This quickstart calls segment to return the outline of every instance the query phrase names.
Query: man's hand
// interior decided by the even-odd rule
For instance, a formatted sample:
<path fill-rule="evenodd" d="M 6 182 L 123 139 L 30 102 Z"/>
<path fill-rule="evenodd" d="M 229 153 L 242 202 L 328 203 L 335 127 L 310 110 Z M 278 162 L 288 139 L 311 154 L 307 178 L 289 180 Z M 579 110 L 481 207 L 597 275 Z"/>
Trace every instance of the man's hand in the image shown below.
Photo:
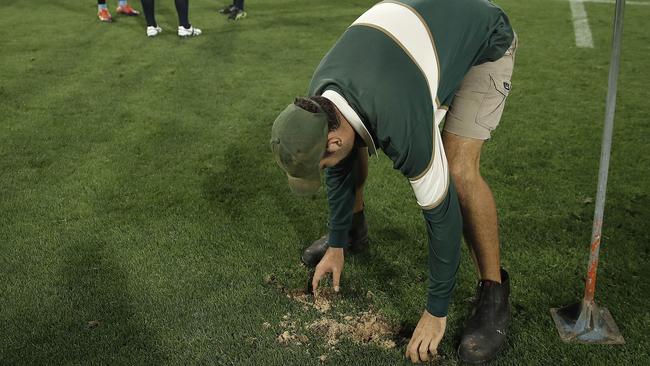
<path fill-rule="evenodd" d="M 446 326 L 446 317 L 439 318 L 432 315 L 425 310 L 414 331 L 406 351 L 406 357 L 411 359 L 413 363 L 425 362 L 429 361 L 430 357 L 437 355 L 437 348 L 444 334 Z"/>
<path fill-rule="evenodd" d="M 313 291 L 316 292 L 320 281 L 327 273 L 333 273 L 333 281 L 334 291 L 338 293 L 340 286 L 340 278 L 344 263 L 344 248 L 335 248 L 329 247 L 324 256 L 316 267 L 312 282 Z"/>

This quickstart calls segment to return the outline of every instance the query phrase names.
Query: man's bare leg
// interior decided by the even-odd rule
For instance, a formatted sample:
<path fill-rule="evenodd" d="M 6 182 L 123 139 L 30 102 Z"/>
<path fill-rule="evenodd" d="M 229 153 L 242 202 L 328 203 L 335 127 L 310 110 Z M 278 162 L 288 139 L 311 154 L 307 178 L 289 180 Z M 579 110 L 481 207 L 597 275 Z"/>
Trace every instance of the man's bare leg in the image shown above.
<path fill-rule="evenodd" d="M 499 241 L 496 205 L 491 189 L 480 174 L 480 157 L 483 140 L 458 136 L 445 131 L 442 136 L 450 171 L 455 183 L 463 216 L 464 232 L 465 239 L 472 254 L 480 279 L 501 282 Z"/>
<path fill-rule="evenodd" d="M 496 206 L 491 190 L 480 174 L 479 166 L 482 140 L 463 137 L 444 131 L 443 140 L 451 174 L 454 180 L 463 216 L 464 235 L 475 260 L 480 279 L 477 289 L 473 313 L 465 322 L 458 351 L 459 358 L 466 363 L 484 363 L 494 358 L 505 343 L 510 316 L 509 303 L 509 278 L 507 272 L 500 269 L 500 257 Z"/>

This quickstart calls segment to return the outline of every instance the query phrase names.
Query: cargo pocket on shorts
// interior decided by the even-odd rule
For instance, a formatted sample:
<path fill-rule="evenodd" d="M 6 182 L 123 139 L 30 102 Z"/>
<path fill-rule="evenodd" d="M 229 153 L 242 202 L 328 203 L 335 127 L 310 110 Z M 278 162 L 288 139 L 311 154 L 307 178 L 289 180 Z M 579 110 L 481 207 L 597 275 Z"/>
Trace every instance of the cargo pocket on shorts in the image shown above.
<path fill-rule="evenodd" d="M 504 109 L 506 99 L 511 89 L 511 84 L 509 79 L 500 77 L 496 74 L 490 73 L 491 86 L 489 92 L 483 99 L 479 108 L 479 111 L 476 117 L 476 123 L 492 131 L 498 126 L 501 117 Z"/>
<path fill-rule="evenodd" d="M 453 100 L 446 116 L 446 123 L 452 124 L 456 127 L 456 131 L 462 130 L 467 131 L 473 129 L 473 124 L 479 117 L 480 107 L 491 88 L 489 81 L 475 74 L 466 77 L 461 85 L 456 92 Z"/>

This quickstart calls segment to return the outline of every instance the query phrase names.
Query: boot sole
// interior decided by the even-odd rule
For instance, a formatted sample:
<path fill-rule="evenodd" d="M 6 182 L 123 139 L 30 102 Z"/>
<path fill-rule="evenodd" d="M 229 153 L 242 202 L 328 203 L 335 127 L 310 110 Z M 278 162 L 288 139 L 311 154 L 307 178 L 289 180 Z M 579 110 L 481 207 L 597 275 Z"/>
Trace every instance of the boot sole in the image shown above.
<path fill-rule="evenodd" d="M 476 365 L 484 364 L 492 361 L 496 359 L 499 354 L 503 349 L 505 344 L 505 340 L 504 343 L 500 346 L 499 347 L 494 355 L 490 357 L 483 360 L 475 361 L 471 361 L 464 359 L 460 356 L 460 347 L 458 348 L 457 353 L 459 359 L 462 363 Z"/>

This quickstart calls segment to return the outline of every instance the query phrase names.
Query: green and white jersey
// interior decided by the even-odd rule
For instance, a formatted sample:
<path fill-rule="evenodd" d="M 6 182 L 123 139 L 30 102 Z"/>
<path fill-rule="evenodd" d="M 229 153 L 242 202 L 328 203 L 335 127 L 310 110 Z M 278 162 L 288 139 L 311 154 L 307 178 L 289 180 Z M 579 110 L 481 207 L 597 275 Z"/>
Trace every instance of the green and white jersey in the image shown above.
<path fill-rule="evenodd" d="M 439 127 L 456 90 L 471 66 L 501 58 L 512 42 L 514 34 L 507 17 L 501 9 L 487 0 L 404 0 L 381 2 L 362 14 L 343 34 L 316 69 L 309 88 L 309 95 L 322 95 L 334 103 L 369 148 L 371 154 L 380 147 L 393 162 L 393 166 L 408 178 L 428 225 L 430 252 L 429 299 L 427 307 L 434 316 L 446 315 L 449 298 L 453 289 L 459 258 L 461 223 L 460 211 L 450 179 Z M 347 232 L 350 226 L 354 199 L 354 153 L 346 160 L 326 171 L 329 209 L 329 244 L 334 247 L 347 247 Z"/>

